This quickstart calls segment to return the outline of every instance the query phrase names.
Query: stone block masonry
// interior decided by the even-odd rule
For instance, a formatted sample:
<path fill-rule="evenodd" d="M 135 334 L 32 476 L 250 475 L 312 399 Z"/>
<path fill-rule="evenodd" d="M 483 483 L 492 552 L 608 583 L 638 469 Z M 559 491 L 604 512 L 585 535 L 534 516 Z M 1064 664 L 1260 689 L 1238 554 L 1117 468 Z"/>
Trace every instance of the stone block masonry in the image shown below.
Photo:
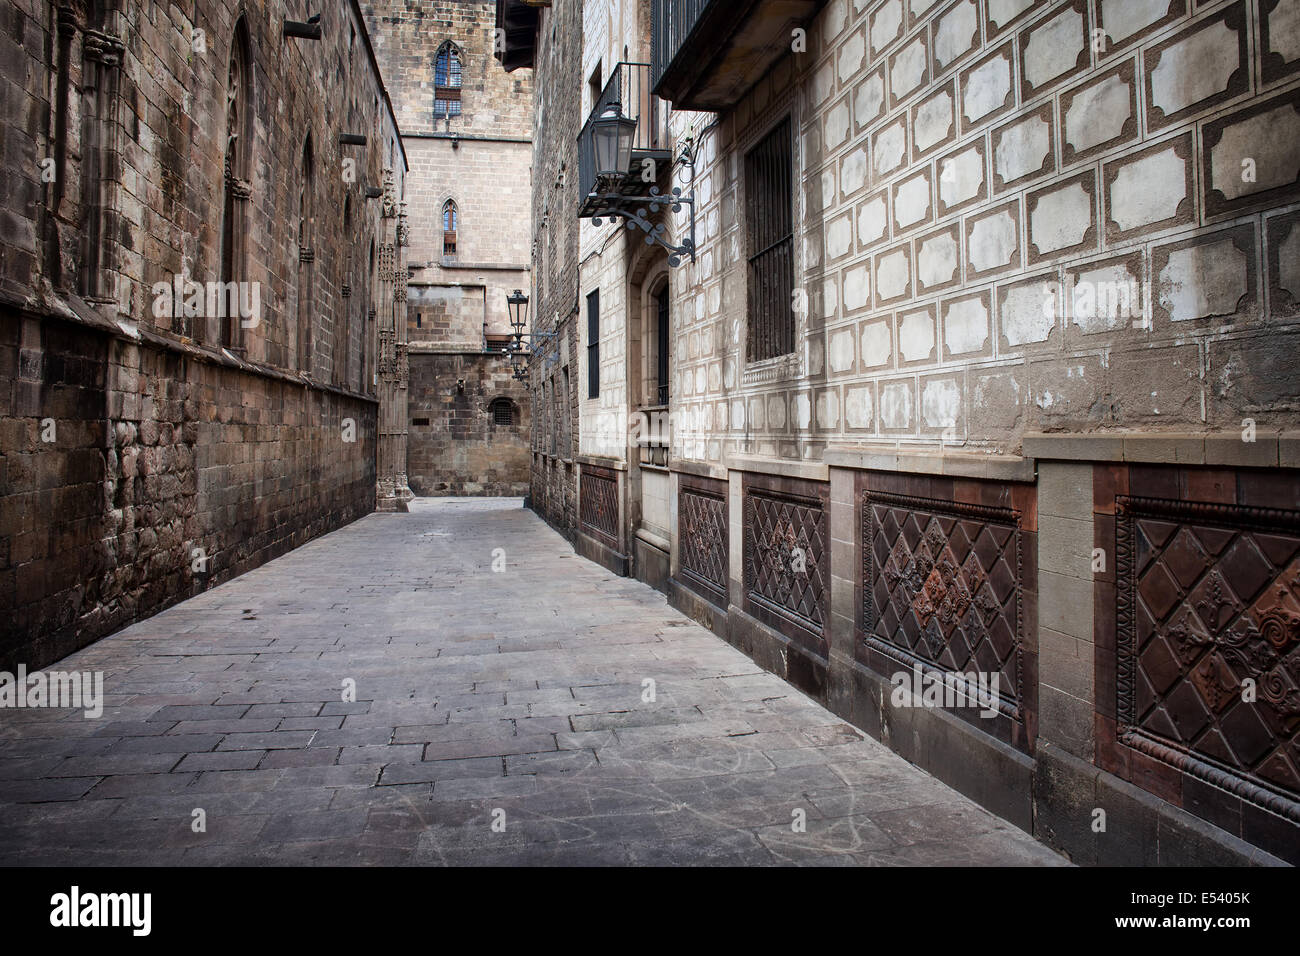
<path fill-rule="evenodd" d="M 482 0 L 418 3 L 401 0 L 377 0 L 364 6 L 379 62 L 389 82 L 409 164 L 405 196 L 410 215 L 406 336 L 410 362 L 409 407 L 401 422 L 409 427 L 408 480 L 415 493 L 429 495 L 518 495 L 526 493 L 528 402 L 503 355 L 487 353 L 488 337 L 510 333 L 507 298 L 514 289 L 529 289 L 530 169 L 532 118 L 532 73 L 504 74 L 493 59 L 496 4 Z M 510 424 L 498 423 L 494 399 L 508 403 Z"/>
<path fill-rule="evenodd" d="M 4 504 L 0 525 L 0 671 L 44 666 L 99 637 L 256 566 L 374 509 L 376 404 L 368 398 L 198 360 L 160 348 L 134 344 L 68 323 L 16 321 L 5 315 L 0 322 L 0 388 L 39 396 L 39 409 L 29 416 L 6 409 L 0 418 Z M 38 382 L 23 381 L 12 373 L 23 360 L 16 342 L 24 325 L 39 329 Z"/>
<path fill-rule="evenodd" d="M 582 75 L 584 21 L 581 4 L 566 4 L 541 10 L 537 40 L 534 101 L 535 114 L 543 118 L 534 132 L 532 189 L 533 231 L 531 259 L 533 263 L 532 310 L 534 331 L 556 334 L 548 353 L 555 359 L 532 364 L 530 390 L 534 426 L 530 503 L 540 516 L 572 540 L 576 537 L 578 522 L 576 457 L 579 439 L 579 407 L 587 385 L 580 379 L 579 332 L 579 223 L 573 213 L 579 201 L 576 139 L 583 122 L 580 93 L 573 79 Z"/>
<path fill-rule="evenodd" d="M 499 354 L 469 353 L 427 353 L 414 350 L 411 355 L 411 381 L 409 403 L 411 422 L 408 455 L 408 477 L 412 490 L 421 496 L 524 495 L 528 493 L 530 409 L 525 385 L 513 378 L 507 359 Z M 496 422 L 494 403 L 508 403 L 512 423 Z"/>
<path fill-rule="evenodd" d="M 0 215 L 0 668 L 42 667 L 127 624 L 260 564 L 376 508 L 376 485 L 404 486 L 405 403 L 382 431 L 388 453 L 379 456 L 380 410 L 396 408 L 405 394 L 404 152 L 360 9 L 353 0 L 326 0 L 317 39 L 285 36 L 283 4 L 203 0 L 183 10 L 151 2 L 43 4 L 4 0 L 0 9 L 0 69 L 11 96 L 0 122 L 7 163 Z M 214 288 L 228 282 L 247 311 L 215 310 Z M 365 146 L 341 143 L 342 134 L 365 136 Z"/>

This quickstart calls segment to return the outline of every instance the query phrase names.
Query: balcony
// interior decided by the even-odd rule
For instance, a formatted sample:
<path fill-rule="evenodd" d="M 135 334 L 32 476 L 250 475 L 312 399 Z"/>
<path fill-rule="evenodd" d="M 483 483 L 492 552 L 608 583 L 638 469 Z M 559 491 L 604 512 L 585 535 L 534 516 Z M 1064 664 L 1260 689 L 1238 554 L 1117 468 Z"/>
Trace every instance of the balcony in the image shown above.
<path fill-rule="evenodd" d="M 530 68 L 534 66 L 539 7 L 550 5 L 548 0 L 496 0 L 496 12 L 495 27 L 498 40 L 494 45 L 494 55 L 508 73 L 521 68 Z"/>
<path fill-rule="evenodd" d="M 652 91 L 678 109 L 723 112 L 733 108 L 750 88 L 781 58 L 792 51 L 792 30 L 806 25 L 827 0 L 652 0 Z"/>
<path fill-rule="evenodd" d="M 589 218 L 620 203 L 619 196 L 645 196 L 651 186 L 663 180 L 673 161 L 667 133 L 667 108 L 649 91 L 650 64 L 622 62 L 616 66 L 595 104 L 578 138 L 579 182 L 579 218 Z M 618 103 L 620 115 L 636 122 L 629 167 L 622 176 L 599 179 L 597 172 L 592 122 L 612 103 Z M 643 175 L 648 160 L 654 162 L 653 177 L 647 181 Z"/>

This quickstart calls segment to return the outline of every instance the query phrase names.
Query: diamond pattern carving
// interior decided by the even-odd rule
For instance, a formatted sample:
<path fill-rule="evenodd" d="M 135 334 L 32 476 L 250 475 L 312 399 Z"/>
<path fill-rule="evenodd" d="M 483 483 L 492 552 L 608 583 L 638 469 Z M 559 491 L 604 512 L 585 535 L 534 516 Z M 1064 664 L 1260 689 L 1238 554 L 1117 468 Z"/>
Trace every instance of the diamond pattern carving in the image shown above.
<path fill-rule="evenodd" d="M 869 491 L 863 498 L 863 552 L 864 556 L 863 629 L 867 644 L 896 660 L 909 665 L 918 662 L 950 673 L 977 671 L 998 675 L 1000 694 L 1012 716 L 1019 716 L 1021 689 L 1021 565 L 1019 516 L 1016 511 Z"/>
<path fill-rule="evenodd" d="M 594 537 L 613 548 L 618 549 L 618 507 L 617 476 L 611 471 L 584 465 L 581 473 L 580 490 L 580 515 L 583 528 Z"/>
<path fill-rule="evenodd" d="M 750 601 L 811 633 L 819 645 L 824 642 L 824 627 L 829 589 L 826 562 L 828 548 L 825 503 L 815 498 L 758 488 L 746 488 L 744 532 L 745 530 L 744 567 L 746 594 Z"/>
<path fill-rule="evenodd" d="M 1120 741 L 1300 822 L 1300 513 L 1120 496 L 1117 500 L 1117 727 Z"/>
<path fill-rule="evenodd" d="M 705 596 L 724 607 L 727 602 L 727 583 L 729 571 L 729 535 L 725 483 L 718 491 L 682 482 L 679 495 L 679 556 L 682 577 Z"/>

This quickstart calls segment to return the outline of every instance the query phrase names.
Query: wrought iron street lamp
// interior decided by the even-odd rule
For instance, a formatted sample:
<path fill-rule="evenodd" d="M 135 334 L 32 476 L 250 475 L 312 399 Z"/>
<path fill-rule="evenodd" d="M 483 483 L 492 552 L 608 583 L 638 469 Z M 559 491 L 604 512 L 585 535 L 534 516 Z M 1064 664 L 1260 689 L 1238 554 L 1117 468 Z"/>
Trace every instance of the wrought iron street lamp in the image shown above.
<path fill-rule="evenodd" d="M 592 217 L 594 226 L 601 226 L 606 219 L 624 218 L 628 230 L 641 229 L 646 245 L 657 244 L 669 252 L 669 267 L 677 268 L 686 256 L 695 262 L 695 238 L 696 232 L 695 199 L 693 194 L 694 174 L 694 143 L 688 137 L 674 163 L 689 170 L 692 192 L 684 196 L 680 187 L 673 187 L 668 194 L 661 193 L 658 186 L 651 186 L 648 195 L 640 196 L 609 194 L 601 197 L 607 204 Z M 666 225 L 661 221 L 655 221 L 650 218 L 665 207 L 678 214 L 685 206 L 689 213 L 689 233 L 678 245 L 668 241 Z M 628 151 L 630 156 L 631 141 L 629 133 Z"/>
<path fill-rule="evenodd" d="M 637 126 L 636 120 L 622 115 L 621 104 L 617 99 L 607 104 L 601 116 L 591 122 L 591 130 L 596 166 L 597 178 L 618 177 L 626 175 L 631 165 L 631 154 Z"/>
<path fill-rule="evenodd" d="M 507 298 L 508 309 L 516 347 L 521 344 L 525 328 L 527 327 L 529 297 L 520 290 L 516 288 Z"/>
<path fill-rule="evenodd" d="M 527 380 L 529 373 L 529 362 L 535 355 L 539 355 L 546 360 L 548 365 L 557 360 L 558 355 L 553 359 L 545 350 L 540 353 L 533 348 L 534 343 L 540 341 L 544 342 L 555 338 L 556 332 L 527 332 L 529 298 L 522 290 L 516 289 L 507 297 L 508 310 L 514 337 L 507 349 L 509 355 L 512 374 L 516 380 L 523 381 Z"/>

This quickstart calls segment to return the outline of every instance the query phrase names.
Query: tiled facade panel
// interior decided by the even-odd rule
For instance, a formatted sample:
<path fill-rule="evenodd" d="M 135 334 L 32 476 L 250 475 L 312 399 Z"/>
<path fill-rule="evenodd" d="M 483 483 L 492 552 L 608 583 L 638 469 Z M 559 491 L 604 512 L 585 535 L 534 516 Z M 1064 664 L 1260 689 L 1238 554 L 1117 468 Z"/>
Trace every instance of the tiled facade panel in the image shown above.
<path fill-rule="evenodd" d="M 1030 752 L 1036 735 L 1037 663 L 1037 526 L 1033 486 L 982 481 L 860 472 L 858 476 L 857 508 L 860 518 L 858 549 L 861 556 L 855 657 L 886 678 L 916 668 L 942 677 L 975 673 L 997 676 L 997 697 L 991 706 L 960 706 L 952 711 L 981 730 Z"/>
<path fill-rule="evenodd" d="M 1095 470 L 1096 547 L 1113 558 L 1112 573 L 1097 575 L 1097 744 L 1099 765 L 1251 842 L 1274 846 L 1295 858 L 1294 829 L 1289 849 L 1280 837 L 1300 823 L 1300 507 L 1300 480 L 1292 473 L 1164 467 L 1098 466 Z"/>
<path fill-rule="evenodd" d="M 1178 0 L 961 0 L 916 8 L 906 0 L 831 0 L 810 27 L 808 52 L 787 57 L 699 142 L 694 184 L 702 236 L 696 263 L 674 273 L 676 457 L 724 463 L 728 452 L 815 459 L 835 440 L 889 440 L 1015 452 L 1025 431 L 1134 426 L 1188 430 L 1227 427 L 1249 416 L 1263 429 L 1289 426 L 1300 391 L 1277 378 L 1267 356 L 1296 356 L 1300 189 L 1294 144 L 1300 140 L 1300 65 L 1294 0 L 1196 3 Z M 762 363 L 747 363 L 743 153 L 787 113 L 796 121 L 796 354 Z M 694 114 L 673 117 L 681 136 Z"/>
<path fill-rule="evenodd" d="M 829 491 L 827 484 L 746 473 L 744 481 L 743 512 L 743 569 L 744 609 L 753 616 L 825 658 L 828 654 L 829 553 L 830 543 L 828 527 Z"/>

